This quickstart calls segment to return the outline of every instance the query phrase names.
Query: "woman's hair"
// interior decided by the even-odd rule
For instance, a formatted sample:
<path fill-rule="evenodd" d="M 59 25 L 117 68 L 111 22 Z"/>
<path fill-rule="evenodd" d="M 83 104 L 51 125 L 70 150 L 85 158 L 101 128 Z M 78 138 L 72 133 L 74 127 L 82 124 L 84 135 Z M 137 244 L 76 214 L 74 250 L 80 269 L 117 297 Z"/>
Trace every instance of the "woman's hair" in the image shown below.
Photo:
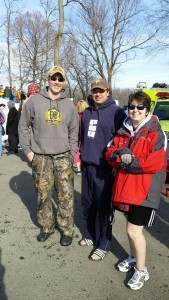
<path fill-rule="evenodd" d="M 79 100 L 76 105 L 76 106 L 78 113 L 81 113 L 89 106 L 85 100 Z"/>
<path fill-rule="evenodd" d="M 0 106 L 3 106 L 5 109 L 6 105 L 4 103 L 0 103 Z"/>
<path fill-rule="evenodd" d="M 141 104 L 145 106 L 148 112 L 150 111 L 151 103 L 151 98 L 145 93 L 141 91 L 139 91 L 135 93 L 129 95 L 128 106 L 130 106 L 132 102 L 132 101 L 136 100 L 139 104 Z"/>

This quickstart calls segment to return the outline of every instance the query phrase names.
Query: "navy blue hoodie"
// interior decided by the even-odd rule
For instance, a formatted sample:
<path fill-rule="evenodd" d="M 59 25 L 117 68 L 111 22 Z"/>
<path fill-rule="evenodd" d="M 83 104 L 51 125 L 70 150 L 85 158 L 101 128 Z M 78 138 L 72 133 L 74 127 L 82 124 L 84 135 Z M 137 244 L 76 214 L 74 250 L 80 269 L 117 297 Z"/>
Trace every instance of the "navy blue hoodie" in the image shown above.
<path fill-rule="evenodd" d="M 93 164 L 99 166 L 103 166 L 108 165 L 104 155 L 107 145 L 113 137 L 113 136 L 121 127 L 126 116 L 125 112 L 121 108 L 117 106 L 115 102 L 110 95 L 107 100 L 97 108 L 91 106 L 87 108 L 84 112 L 82 117 L 81 150 L 81 160 L 86 163 Z"/>

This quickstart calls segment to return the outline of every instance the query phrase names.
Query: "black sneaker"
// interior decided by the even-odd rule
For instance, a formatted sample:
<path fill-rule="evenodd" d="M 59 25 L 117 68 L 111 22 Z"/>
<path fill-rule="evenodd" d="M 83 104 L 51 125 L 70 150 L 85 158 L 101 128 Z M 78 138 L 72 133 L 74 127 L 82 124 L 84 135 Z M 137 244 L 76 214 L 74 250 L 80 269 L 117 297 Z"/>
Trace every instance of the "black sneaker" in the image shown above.
<path fill-rule="evenodd" d="M 16 153 L 14 151 L 10 151 L 5 154 L 7 155 L 11 155 Z"/>
<path fill-rule="evenodd" d="M 19 152 L 16 150 L 14 151 L 9 151 L 5 154 L 8 155 L 17 154 Z"/>
<path fill-rule="evenodd" d="M 54 233 L 55 232 L 45 232 L 44 230 L 40 230 L 42 231 L 38 234 L 37 239 L 39 242 L 43 242 L 47 240 L 50 236 L 50 235 Z"/>
<path fill-rule="evenodd" d="M 64 235 L 62 235 L 60 241 L 61 246 L 68 246 L 72 243 L 73 237 Z"/>

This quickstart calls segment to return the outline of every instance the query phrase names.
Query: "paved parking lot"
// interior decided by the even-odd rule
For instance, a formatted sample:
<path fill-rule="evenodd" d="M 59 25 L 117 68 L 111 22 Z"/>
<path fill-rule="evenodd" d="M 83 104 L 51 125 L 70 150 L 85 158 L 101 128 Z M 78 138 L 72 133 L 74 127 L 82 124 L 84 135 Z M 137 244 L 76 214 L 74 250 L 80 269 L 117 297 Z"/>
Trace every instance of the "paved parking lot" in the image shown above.
<path fill-rule="evenodd" d="M 83 233 L 83 224 L 80 199 L 80 193 L 81 177 L 75 175 L 75 233 L 73 244 L 69 247 L 61 247 L 59 243 L 60 235 L 57 230 L 45 243 L 38 243 L 36 239 L 39 229 L 36 218 L 36 194 L 33 185 L 31 174 L 31 169 L 25 159 L 23 154 L 20 150 L 18 155 L 13 155 L 9 156 L 3 155 L 0 159 L 0 242 L 1 253 L 0 280 L 0 300 L 21 300 L 68 300 L 66 299 L 83 300 L 111 300 L 118 299 L 141 300 L 139 299 L 167 300 L 169 293 L 169 282 L 168 278 L 169 258 L 169 198 L 165 197 L 165 188 L 163 191 L 161 203 L 154 227 L 145 231 L 147 242 L 147 267 L 150 273 L 150 279 L 141 290 L 135 291 L 129 290 L 125 285 L 132 273 L 127 274 L 121 273 L 116 270 L 116 265 L 119 260 L 125 258 L 128 245 L 125 233 L 125 221 L 123 217 L 120 213 L 116 213 L 115 220 L 113 227 L 113 244 L 112 251 L 100 262 L 91 262 L 88 258 L 91 248 L 89 247 L 83 248 L 78 245 L 78 241 Z"/>

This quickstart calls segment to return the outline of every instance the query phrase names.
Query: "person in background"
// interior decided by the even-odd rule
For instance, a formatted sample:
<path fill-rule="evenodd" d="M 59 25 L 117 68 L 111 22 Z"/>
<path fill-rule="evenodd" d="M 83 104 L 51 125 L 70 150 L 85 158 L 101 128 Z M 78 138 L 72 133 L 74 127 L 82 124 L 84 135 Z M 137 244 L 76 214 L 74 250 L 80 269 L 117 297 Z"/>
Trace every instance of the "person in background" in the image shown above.
<path fill-rule="evenodd" d="M 10 100 L 12 96 L 11 89 L 9 86 L 6 86 L 4 90 L 4 98 L 6 98 Z"/>
<path fill-rule="evenodd" d="M 145 265 L 146 255 L 146 241 L 143 232 L 144 226 L 152 227 L 159 204 L 163 185 L 165 181 L 167 152 L 167 139 L 160 126 L 158 118 L 150 113 L 150 108 L 151 100 L 149 96 L 143 92 L 139 91 L 129 96 L 128 105 L 128 117 L 125 119 L 122 127 L 114 137 L 112 143 L 107 147 L 106 156 L 108 163 L 117 169 L 116 177 L 113 186 L 113 191 L 112 198 L 115 207 L 124 213 L 127 221 L 126 231 L 130 247 L 130 252 L 127 258 L 118 264 L 119 271 L 123 272 L 127 272 L 134 267 L 134 274 L 128 282 L 127 286 L 134 290 L 140 289 L 149 278 L 149 273 Z"/>
<path fill-rule="evenodd" d="M 0 98 L 4 98 L 4 92 L 3 85 L 0 85 Z"/>
<path fill-rule="evenodd" d="M 18 88 L 16 96 L 17 100 L 17 103 L 20 103 L 21 99 L 21 94 L 20 96 L 21 92 Z"/>
<path fill-rule="evenodd" d="M 33 82 L 29 84 L 28 87 L 28 94 L 30 95 L 34 95 L 38 93 L 39 93 L 40 89 L 39 91 L 39 87 L 35 82 L 34 84 Z"/>
<path fill-rule="evenodd" d="M 18 110 L 15 107 L 15 102 L 11 100 L 10 99 L 7 103 L 9 110 L 7 118 L 6 131 L 6 133 L 8 136 L 9 149 L 8 150 L 7 155 L 14 154 L 18 153 L 18 145 L 19 141 L 18 134 L 19 114 Z"/>
<path fill-rule="evenodd" d="M 87 103 L 90 105 L 88 106 L 92 106 L 94 104 L 93 99 L 91 94 L 90 93 L 87 97 Z"/>
<path fill-rule="evenodd" d="M 12 95 L 12 99 L 11 100 L 15 102 L 17 102 L 17 95 L 16 86 L 13 86 L 11 90 Z"/>
<path fill-rule="evenodd" d="M 32 95 L 38 94 L 39 92 L 39 88 L 37 84 L 33 83 L 31 83 L 28 87 L 28 92 L 29 93 L 25 94 L 25 98 L 22 102 L 22 110 L 23 108 L 23 107 Z"/>
<path fill-rule="evenodd" d="M 23 102 L 26 98 L 26 94 L 25 91 L 21 90 L 20 93 L 20 100 L 22 104 Z"/>
<path fill-rule="evenodd" d="M 79 115 L 79 123 L 80 121 L 79 129 L 79 133 L 78 146 L 78 150 L 75 155 L 74 158 L 74 163 L 76 166 L 77 170 L 75 171 L 76 175 L 81 175 L 81 166 L 80 149 L 81 132 L 81 120 L 84 110 L 89 106 L 85 100 L 79 100 L 76 105 L 77 110 Z"/>
<path fill-rule="evenodd" d="M 65 83 L 65 71 L 59 66 L 53 66 L 48 73 L 48 87 L 38 94 L 31 96 L 24 106 L 22 112 L 19 125 L 19 138 L 21 146 L 29 161 L 32 165 L 32 172 L 34 181 L 38 195 L 38 210 L 37 215 L 38 221 L 41 226 L 41 230 L 37 237 L 38 242 L 45 242 L 55 230 L 55 219 L 53 214 L 52 199 L 52 192 L 54 187 L 56 187 L 57 197 L 57 225 L 59 225 L 61 231 L 60 246 L 68 246 L 72 243 L 74 230 L 74 186 L 73 159 L 78 147 L 79 117 L 75 105 L 66 96 L 64 87 Z"/>
<path fill-rule="evenodd" d="M 122 125 L 126 115 L 122 109 L 116 105 L 112 97 L 109 93 L 109 85 L 105 79 L 95 79 L 91 84 L 91 92 L 93 103 L 91 101 L 91 106 L 85 109 L 83 113 L 81 127 L 81 146 L 80 148 L 82 164 L 82 192 L 81 196 L 82 200 L 82 206 L 86 232 L 78 244 L 83 247 L 93 245 L 95 246 L 89 256 L 92 261 L 98 261 L 102 260 L 111 248 L 112 244 L 112 220 L 111 197 L 111 190 L 113 177 L 112 176 L 112 167 L 107 162 L 104 155 L 105 153 L 106 147 L 117 131 Z"/>
<path fill-rule="evenodd" d="M 3 130 L 2 126 L 5 122 L 5 115 L 3 111 L 5 107 L 5 104 L 1 103 L 0 104 L 0 156 L 1 156 L 3 151 L 2 146 L 2 130 Z"/>

